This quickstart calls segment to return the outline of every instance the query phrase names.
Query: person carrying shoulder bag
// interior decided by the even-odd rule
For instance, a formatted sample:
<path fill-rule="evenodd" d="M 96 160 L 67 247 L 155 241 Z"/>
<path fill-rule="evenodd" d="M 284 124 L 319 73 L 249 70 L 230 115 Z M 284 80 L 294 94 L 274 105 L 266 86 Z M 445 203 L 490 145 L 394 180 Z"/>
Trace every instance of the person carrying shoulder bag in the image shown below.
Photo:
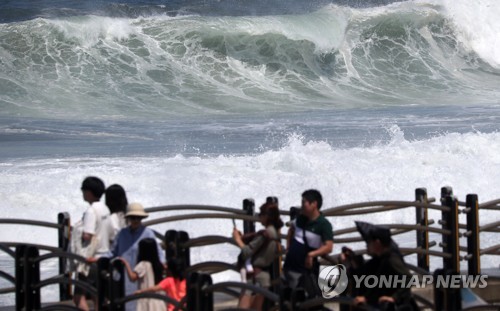
<path fill-rule="evenodd" d="M 109 252 L 109 233 L 107 229 L 110 213 L 108 208 L 101 202 L 101 198 L 105 191 L 105 186 L 102 180 L 93 176 L 89 176 L 84 179 L 81 188 L 83 198 L 89 205 L 84 213 L 81 221 L 74 225 L 72 236 L 70 251 L 86 258 L 88 264 L 80 263 L 76 264 L 77 279 L 92 286 L 96 285 L 97 272 L 95 265 L 90 265 L 92 258 L 98 258 Z M 89 295 L 83 288 L 75 287 L 73 300 L 76 306 L 82 310 L 90 310 L 86 300 Z M 96 297 L 92 297 L 95 303 L 97 302 Z"/>
<path fill-rule="evenodd" d="M 233 230 L 233 237 L 238 246 L 242 249 L 238 259 L 241 267 L 245 271 L 243 281 L 265 288 L 269 288 L 271 284 L 270 268 L 276 258 L 279 254 L 280 244 L 279 231 L 283 224 L 279 214 L 279 210 L 276 204 L 272 203 L 265 203 L 260 208 L 259 216 L 261 223 L 265 228 L 259 232 L 243 236 L 235 227 Z M 264 296 L 260 294 L 253 295 L 249 290 L 243 290 L 239 300 L 238 308 L 261 310 L 264 300 Z"/>
<path fill-rule="evenodd" d="M 305 191 L 302 195 L 302 200 L 301 213 L 292 223 L 289 229 L 287 237 L 287 251 L 284 266 L 284 277 L 287 286 L 293 290 L 300 286 L 303 287 L 310 298 L 316 296 L 319 292 L 319 288 L 317 284 L 317 279 L 319 272 L 319 266 L 318 257 L 330 254 L 333 249 L 333 232 L 331 223 L 326 219 L 320 211 L 322 204 L 322 197 L 319 191 L 313 189 Z"/>

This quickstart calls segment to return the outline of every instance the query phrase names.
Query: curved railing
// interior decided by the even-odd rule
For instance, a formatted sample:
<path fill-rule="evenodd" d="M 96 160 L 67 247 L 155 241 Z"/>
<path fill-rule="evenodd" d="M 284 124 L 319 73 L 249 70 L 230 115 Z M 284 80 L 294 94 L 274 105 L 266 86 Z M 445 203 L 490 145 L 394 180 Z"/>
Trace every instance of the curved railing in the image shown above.
<path fill-rule="evenodd" d="M 218 206 L 210 205 L 197 205 L 188 204 L 184 205 L 169 205 L 154 207 L 150 207 L 145 209 L 147 213 L 152 213 L 172 211 L 201 210 L 205 211 L 218 212 L 223 212 L 235 214 L 245 214 L 246 212 L 240 209 L 229 207 Z"/>
<path fill-rule="evenodd" d="M 468 261 L 470 274 L 479 273 L 480 255 L 500 255 L 500 245 L 495 245 L 480 249 L 479 233 L 500 233 L 500 220 L 479 226 L 479 210 L 500 211 L 500 199 L 479 204 L 468 196 L 466 202 L 460 202 L 446 189 L 441 198 L 442 205 L 432 204 L 435 199 L 429 199 L 420 192 L 415 201 L 378 201 L 350 204 L 323 209 L 322 213 L 328 217 L 339 217 L 391 212 L 403 209 L 415 209 L 416 224 L 382 224 L 390 229 L 393 236 L 415 232 L 417 239 L 415 247 L 399 248 L 403 255 L 417 254 L 418 260 L 417 265 L 407 264 L 415 274 L 424 274 L 430 272 L 429 261 L 430 256 L 442 258 L 444 266 L 460 272 L 460 261 Z M 248 199 L 243 202 L 243 209 L 229 207 L 208 205 L 171 205 L 147 208 L 148 214 L 163 214 L 143 222 L 147 227 L 161 224 L 194 219 L 228 219 L 243 220 L 244 231 L 252 232 L 258 219 L 255 215 L 253 201 Z M 37 226 L 59 230 L 59 247 L 28 243 L 0 242 L 0 250 L 15 259 L 17 253 L 12 248 L 31 248 L 48 252 L 33 259 L 28 264 L 39 265 L 47 260 L 57 258 L 63 263 L 70 259 L 85 262 L 84 258 L 66 252 L 70 234 L 69 217 L 58 216 L 58 223 L 19 219 L 0 219 L 0 225 L 7 224 Z M 189 249 L 196 247 L 230 244 L 236 245 L 231 237 L 213 235 L 209 235 L 181 241 L 174 239 L 177 248 L 185 251 L 189 264 Z M 92 293 L 98 294 L 97 289 L 69 278 L 64 273 L 31 284 L 31 289 L 37 291 L 46 286 L 55 284 L 80 286 Z M 229 270 L 238 271 L 235 263 L 211 261 L 188 266 L 188 273 L 207 272 L 211 274 Z M 262 289 L 254 288 L 238 282 L 223 282 L 205 287 L 206 292 L 224 292 L 235 295 L 239 292 L 230 288 L 249 289 L 259 293 Z M 334 243 L 352 243 L 364 241 L 357 233 L 356 226 L 334 230 Z M 297 309 L 305 309 L 326 302 L 319 299 L 297 302 Z M 158 298 L 153 294 L 144 296 L 131 296 L 116 298 L 116 303 L 120 304 L 140 298 Z M 438 221 L 439 227 L 434 225 L 435 221 L 427 216 L 427 210 L 442 212 L 442 219 Z M 15 285 L 17 277 L 0 270 L 0 277 Z M 263 291 L 262 294 L 275 303 L 279 301 L 275 293 Z M 429 241 L 429 233 L 443 236 L 443 242 Z M 459 224 L 458 213 L 467 214 L 467 224 Z M 467 237 L 468 242 L 467 247 L 460 246 L 459 237 Z M 168 230 L 166 234 L 156 233 L 168 246 Z M 338 262 L 338 255 L 325 258 L 330 262 Z M 281 215 L 293 215 L 297 212 L 280 210 Z M 0 289 L 0 294 L 13 292 L 13 288 Z M 367 250 L 357 249 L 356 254 L 364 254 Z M 53 306 L 45 306 L 43 310 L 55 310 Z M 438 244 L 443 249 L 439 250 L 430 249 Z M 340 297 L 336 303 L 344 303 Z M 174 212 L 178 214 L 170 215 L 163 215 Z M 422 305 L 430 302 L 422 300 Z M 196 212 L 187 214 L 188 210 Z M 169 253 L 167 248 L 166 253 L 168 259 Z M 459 253 L 468 252 L 464 256 Z M 181 309 L 181 305 L 175 305 Z"/>
<path fill-rule="evenodd" d="M 65 252 L 68 248 L 71 231 L 70 226 L 70 218 L 68 213 L 58 213 L 57 223 L 26 219 L 0 219 L 0 225 L 23 225 L 33 227 L 37 227 L 49 229 L 56 229 L 58 233 L 57 247 L 43 244 L 0 241 L 0 251 L 6 254 L 15 261 L 16 257 L 16 250 L 19 246 L 28 247 L 34 247 L 49 253 L 61 252 Z M 68 299 L 70 296 L 71 287 L 61 282 L 59 288 L 60 299 Z M 62 259 L 59 259 L 59 276 L 63 276 L 68 280 L 71 274 L 67 272 L 66 260 Z M 9 281 L 15 285 L 16 276 L 1 270 L 0 277 Z M 16 292 L 16 287 L 5 288 L 0 289 L 0 294 Z"/>
<path fill-rule="evenodd" d="M 236 214 L 236 215 L 220 213 L 199 213 L 201 214 L 178 215 L 163 217 L 156 219 L 145 221 L 143 223 L 144 225 L 149 226 L 165 223 L 185 220 L 198 219 L 236 219 L 250 221 L 254 222 L 258 220 L 255 216 L 243 215 Z"/>
<path fill-rule="evenodd" d="M 432 209 L 442 211 L 448 211 L 449 207 L 422 202 L 414 201 L 370 201 L 372 202 L 367 202 L 352 204 L 345 205 L 329 208 L 321 211 L 326 216 L 341 216 L 364 215 L 374 213 L 378 213 L 391 211 L 411 207 L 419 207 L 428 209 Z"/>

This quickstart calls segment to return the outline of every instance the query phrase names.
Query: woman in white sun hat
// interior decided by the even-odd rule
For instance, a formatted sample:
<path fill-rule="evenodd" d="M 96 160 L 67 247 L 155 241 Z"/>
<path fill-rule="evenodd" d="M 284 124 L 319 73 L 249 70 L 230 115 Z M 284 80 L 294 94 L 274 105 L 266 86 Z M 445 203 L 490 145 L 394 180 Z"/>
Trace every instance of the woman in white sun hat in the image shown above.
<path fill-rule="evenodd" d="M 132 203 L 127 206 L 127 212 L 125 216 L 128 226 L 122 229 L 118 234 L 110 250 L 110 257 L 120 257 L 124 259 L 133 267 L 137 264 L 138 251 L 139 247 L 138 246 L 140 241 L 146 238 L 156 239 L 155 235 L 152 229 L 146 227 L 142 224 L 142 220 L 148 216 L 143 207 L 140 203 Z M 129 278 L 125 278 L 125 287 L 126 295 L 133 294 L 138 288 L 137 282 L 131 282 Z M 165 263 L 164 251 L 160 248 L 160 243 L 157 243 L 158 247 L 158 252 L 159 258 L 162 263 Z M 136 310 L 136 301 L 133 301 L 126 304 L 126 310 Z"/>

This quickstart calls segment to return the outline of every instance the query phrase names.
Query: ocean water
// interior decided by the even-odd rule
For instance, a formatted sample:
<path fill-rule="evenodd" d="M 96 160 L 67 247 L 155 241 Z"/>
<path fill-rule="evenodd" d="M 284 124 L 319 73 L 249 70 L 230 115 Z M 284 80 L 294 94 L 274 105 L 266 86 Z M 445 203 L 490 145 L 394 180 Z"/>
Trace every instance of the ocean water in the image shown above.
<path fill-rule="evenodd" d="M 299 204 L 302 191 L 313 187 L 323 192 L 325 207 L 372 200 L 413 200 L 415 187 L 427 187 L 430 196 L 439 197 L 440 187 L 450 185 L 462 202 L 468 193 L 477 193 L 481 202 L 500 197 L 496 185 L 500 183 L 500 20 L 500 4 L 493 0 L 472 3 L 464 0 L 374 1 L 145 1 L 17 1 L 0 2 L 0 197 L 2 218 L 34 218 L 54 222 L 59 212 L 66 211 L 77 220 L 85 208 L 80 191 L 81 180 L 88 175 L 100 176 L 106 184 L 119 183 L 125 187 L 130 201 L 142 202 L 145 206 L 197 203 L 239 207 L 244 198 L 254 198 L 258 207 L 268 195 L 278 196 L 283 209 Z M 231 235 L 230 221 L 188 221 L 156 227 L 161 231 L 171 228 L 187 230 L 194 237 L 209 234 Z M 229 246 L 193 250 L 193 262 L 218 259 L 233 262 L 237 252 Z M 15 235 L 2 234 L 2 241 L 32 241 L 34 236 L 55 245 L 54 233 L 18 226 Z M 414 222 L 413 210 L 369 217 L 372 222 Z M 352 225 L 353 218 L 331 220 L 336 229 Z M 498 258 L 485 256 L 482 267 L 498 267 Z M 495 213 L 481 212 L 482 224 L 499 218 Z M 482 235 L 482 247 L 494 245 L 497 237 Z M 0 295 L 0 305 L 12 303 L 12 297 Z M 412 245 L 412 238 L 402 238 L 402 245 Z M 6 259 L 0 255 L 1 267 L 8 266 Z M 54 270 L 55 264 L 46 268 L 45 274 Z M 228 274 L 218 279 L 238 278 Z"/>

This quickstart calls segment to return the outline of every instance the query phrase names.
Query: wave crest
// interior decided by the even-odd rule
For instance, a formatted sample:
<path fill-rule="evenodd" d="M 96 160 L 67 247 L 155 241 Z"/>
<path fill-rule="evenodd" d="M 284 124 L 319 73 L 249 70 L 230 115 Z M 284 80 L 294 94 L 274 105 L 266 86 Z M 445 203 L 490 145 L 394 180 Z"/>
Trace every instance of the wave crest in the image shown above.
<path fill-rule="evenodd" d="M 121 116 L 163 116 L 171 114 L 228 113 L 367 107 L 391 105 L 488 104 L 497 102 L 500 71 L 473 49 L 468 49 L 455 24 L 442 6 L 412 2 L 405 2 L 377 8 L 359 9 L 329 5 L 312 13 L 297 15 L 229 17 L 198 16 L 119 18 L 92 16 L 71 17 L 54 20 L 39 19 L 18 23 L 0 25 L 4 34 L 0 39 L 0 52 L 5 56 L 0 64 L 0 78 L 24 87 L 26 92 L 3 92 L 0 101 L 11 103 L 6 113 L 16 114 L 22 109 L 37 114 L 72 116 L 76 110 L 81 115 Z"/>

